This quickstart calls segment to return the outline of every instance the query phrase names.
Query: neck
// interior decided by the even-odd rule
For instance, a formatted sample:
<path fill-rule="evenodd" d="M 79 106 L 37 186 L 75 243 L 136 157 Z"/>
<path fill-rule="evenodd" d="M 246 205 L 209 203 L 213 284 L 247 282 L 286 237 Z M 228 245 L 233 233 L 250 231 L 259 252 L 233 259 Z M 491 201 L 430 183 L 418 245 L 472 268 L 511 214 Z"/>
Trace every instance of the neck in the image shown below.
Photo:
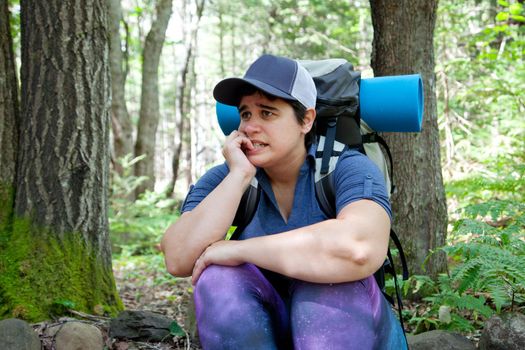
<path fill-rule="evenodd" d="M 295 184 L 299 174 L 301 167 L 305 160 L 307 153 L 305 147 L 300 147 L 300 150 L 289 157 L 288 161 L 273 167 L 264 169 L 269 178 L 272 185 L 283 184 L 281 185 L 291 184 Z"/>

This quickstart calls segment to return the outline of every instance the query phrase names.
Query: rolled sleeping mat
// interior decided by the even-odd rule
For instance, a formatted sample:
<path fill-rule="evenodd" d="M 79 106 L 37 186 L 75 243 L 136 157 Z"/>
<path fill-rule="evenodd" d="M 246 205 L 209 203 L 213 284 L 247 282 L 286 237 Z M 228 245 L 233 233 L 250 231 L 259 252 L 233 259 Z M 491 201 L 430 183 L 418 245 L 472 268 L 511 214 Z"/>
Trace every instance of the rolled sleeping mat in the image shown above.
<path fill-rule="evenodd" d="M 409 75 L 391 76 L 361 79 L 359 96 L 361 117 L 373 130 L 381 132 L 417 132 L 421 131 L 423 111 L 423 86 L 420 74 Z M 237 107 L 216 102 L 216 112 L 220 128 L 225 135 L 229 135 L 234 130 L 238 129 L 240 122 L 240 118 Z"/>
<path fill-rule="evenodd" d="M 424 105 L 423 94 L 423 85 L 421 76 L 417 74 L 410 75 L 389 76 L 370 78 L 361 80 L 360 85 L 359 100 L 360 104 L 360 117 L 374 130 L 380 132 L 421 132 Z"/>
<path fill-rule="evenodd" d="M 216 105 L 216 112 L 220 128 L 225 135 L 229 135 L 232 131 L 237 130 L 240 124 L 240 117 L 237 106 L 228 105 L 217 102 Z"/>

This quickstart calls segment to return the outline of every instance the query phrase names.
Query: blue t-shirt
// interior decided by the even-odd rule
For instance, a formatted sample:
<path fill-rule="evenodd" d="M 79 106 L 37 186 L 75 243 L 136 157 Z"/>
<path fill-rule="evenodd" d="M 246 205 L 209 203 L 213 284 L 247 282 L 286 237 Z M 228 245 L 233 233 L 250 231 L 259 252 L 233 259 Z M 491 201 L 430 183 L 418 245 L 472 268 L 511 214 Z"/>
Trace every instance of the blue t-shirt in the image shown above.
<path fill-rule="evenodd" d="M 252 221 L 238 239 L 242 239 L 283 232 L 317 223 L 328 219 L 321 209 L 316 198 L 314 185 L 315 173 L 315 158 L 316 144 L 310 147 L 307 157 L 301 167 L 295 190 L 293 206 L 287 222 L 282 218 L 268 178 L 263 169 L 257 169 L 256 177 L 262 189 L 259 205 Z M 340 156 L 334 172 L 334 176 L 336 207 L 336 213 L 349 204 L 358 200 L 365 199 L 373 200 L 384 208 L 391 218 L 391 210 L 383 176 L 380 170 L 368 157 L 353 149 L 349 149 Z M 211 169 L 202 176 L 190 190 L 180 211 L 185 212 L 193 209 L 225 178 L 229 171 L 227 164 L 223 163 Z"/>

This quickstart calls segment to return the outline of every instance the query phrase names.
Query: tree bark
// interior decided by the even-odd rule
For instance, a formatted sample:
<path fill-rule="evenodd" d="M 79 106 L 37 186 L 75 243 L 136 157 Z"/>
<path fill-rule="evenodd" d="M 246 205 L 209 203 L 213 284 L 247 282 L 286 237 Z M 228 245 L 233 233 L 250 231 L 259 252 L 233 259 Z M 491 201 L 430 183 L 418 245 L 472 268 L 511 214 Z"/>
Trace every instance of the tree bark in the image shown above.
<path fill-rule="evenodd" d="M 425 109 L 422 133 L 399 133 L 386 136 L 394 158 L 394 180 L 398 191 L 393 195 L 394 227 L 401 237 L 412 273 L 423 273 L 422 265 L 430 252 L 445 244 L 447 224 L 446 202 L 440 163 L 440 152 L 435 89 L 433 38 L 436 18 L 437 0 L 404 0 L 400 1 L 370 0 L 374 31 L 373 48 L 371 64 L 376 76 L 421 73 L 424 81 Z M 431 276 L 446 270 L 446 262 L 444 254 L 433 254 L 426 265 L 427 271 Z"/>
<path fill-rule="evenodd" d="M 16 216 L 11 232 L 3 232 L 0 241 L 7 243 L 0 255 L 0 318 L 10 315 L 31 320 L 47 319 L 67 307 L 90 313 L 114 313 L 122 308 L 113 279 L 107 215 L 108 204 L 110 82 L 109 78 L 106 5 L 104 0 L 88 0 L 81 2 L 54 0 L 45 1 L 23 0 L 21 4 L 22 62 L 21 76 L 22 90 L 20 129 L 14 212 Z"/>
<path fill-rule="evenodd" d="M 7 0 L 0 0 L 0 150 L 0 231 L 6 229 L 11 219 L 14 195 L 18 138 L 19 128 L 18 129 L 19 115 L 18 89 L 13 48 L 13 43 L 10 28 L 10 17 Z"/>
<path fill-rule="evenodd" d="M 136 195 L 143 193 L 146 189 L 153 190 L 155 182 L 154 168 L 155 154 L 156 134 L 158 123 L 160 118 L 158 88 L 158 74 L 159 62 L 163 44 L 165 39 L 165 34 L 172 12 L 172 0 L 159 0 L 156 9 L 156 18 L 146 38 L 143 53 L 142 85 L 140 115 L 139 120 L 137 138 L 135 146 L 135 156 L 139 156 L 145 154 L 146 158 L 135 165 L 135 176 L 147 176 L 148 178 L 142 185 L 137 188 Z"/>
<path fill-rule="evenodd" d="M 128 154 L 133 154 L 133 128 L 127 108 L 125 96 L 126 71 L 123 67 L 125 58 L 121 46 L 120 23 L 122 19 L 122 10 L 120 0 L 107 0 L 108 12 L 109 36 L 109 57 L 111 77 L 111 89 L 112 95 L 111 114 L 113 137 L 113 154 L 115 170 L 122 174 L 122 169 L 116 160 L 123 157 Z"/>

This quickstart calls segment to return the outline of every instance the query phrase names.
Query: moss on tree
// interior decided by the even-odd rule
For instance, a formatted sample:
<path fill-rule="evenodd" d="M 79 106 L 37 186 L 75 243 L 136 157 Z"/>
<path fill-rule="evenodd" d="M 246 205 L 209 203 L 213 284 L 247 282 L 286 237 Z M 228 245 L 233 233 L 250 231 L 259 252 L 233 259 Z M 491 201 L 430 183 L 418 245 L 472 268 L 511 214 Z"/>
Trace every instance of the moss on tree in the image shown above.
<path fill-rule="evenodd" d="M 88 313 L 113 315 L 124 308 L 118 295 L 111 269 L 97 253 L 99 247 L 91 247 L 79 233 L 56 235 L 50 229 L 34 227 L 28 219 L 15 218 L 10 226 L 0 228 L 0 318 L 15 317 L 34 322 L 57 316 L 65 312 L 68 308 Z"/>

